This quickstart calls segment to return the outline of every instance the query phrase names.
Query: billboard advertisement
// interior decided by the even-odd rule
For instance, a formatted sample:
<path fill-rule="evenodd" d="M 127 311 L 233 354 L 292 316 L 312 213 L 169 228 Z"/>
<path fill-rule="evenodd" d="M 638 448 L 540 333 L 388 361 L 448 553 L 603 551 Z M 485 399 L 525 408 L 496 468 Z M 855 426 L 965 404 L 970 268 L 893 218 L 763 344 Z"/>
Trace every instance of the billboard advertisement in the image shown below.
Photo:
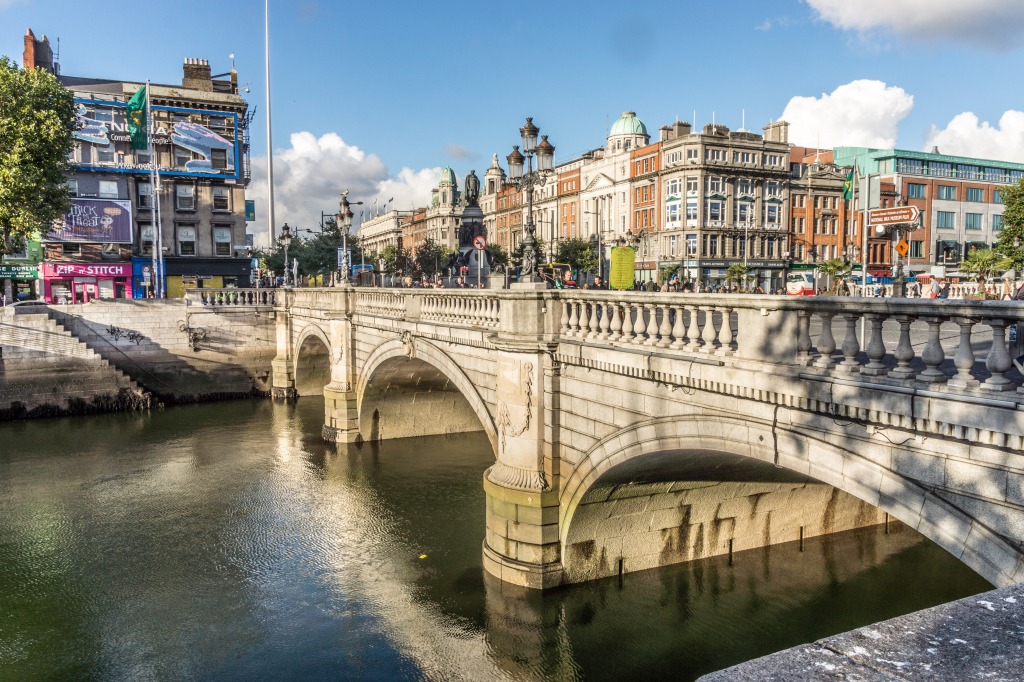
<path fill-rule="evenodd" d="M 131 202 L 127 200 L 71 198 L 72 207 L 63 217 L 52 226 L 47 237 L 48 240 L 72 242 L 132 243 L 132 225 Z"/>
<path fill-rule="evenodd" d="M 160 175 L 238 179 L 240 142 L 239 115 L 232 112 L 160 106 L 152 106 L 152 141 L 160 167 Z M 76 98 L 76 129 L 73 134 L 79 145 L 75 165 L 83 170 L 135 173 L 147 173 L 154 168 L 147 150 L 132 150 L 126 115 L 126 103 Z"/>

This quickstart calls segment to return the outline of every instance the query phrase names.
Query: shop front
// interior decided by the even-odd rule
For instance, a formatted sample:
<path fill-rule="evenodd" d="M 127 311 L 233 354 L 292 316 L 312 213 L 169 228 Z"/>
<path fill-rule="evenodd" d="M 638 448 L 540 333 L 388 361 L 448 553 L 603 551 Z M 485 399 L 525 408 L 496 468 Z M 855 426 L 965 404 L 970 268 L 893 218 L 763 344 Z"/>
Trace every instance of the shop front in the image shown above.
<path fill-rule="evenodd" d="M 193 288 L 248 288 L 250 284 L 251 263 L 249 258 L 190 258 L 179 257 L 165 259 L 166 287 L 167 297 L 176 298 L 184 297 L 186 290 Z"/>
<path fill-rule="evenodd" d="M 155 279 L 153 275 L 154 268 L 152 259 L 147 257 L 136 257 L 132 259 L 132 289 L 134 298 L 151 298 L 155 296 L 156 289 L 153 288 Z"/>
<path fill-rule="evenodd" d="M 133 294 L 131 263 L 61 263 L 45 262 L 43 266 L 43 273 L 45 300 L 50 303 L 83 303 L 96 299 L 123 298 L 131 298 Z"/>
<path fill-rule="evenodd" d="M 38 293 L 38 284 L 39 270 L 36 264 L 0 264 L 0 293 L 5 304 L 23 300 L 30 300 L 39 298 Z"/>

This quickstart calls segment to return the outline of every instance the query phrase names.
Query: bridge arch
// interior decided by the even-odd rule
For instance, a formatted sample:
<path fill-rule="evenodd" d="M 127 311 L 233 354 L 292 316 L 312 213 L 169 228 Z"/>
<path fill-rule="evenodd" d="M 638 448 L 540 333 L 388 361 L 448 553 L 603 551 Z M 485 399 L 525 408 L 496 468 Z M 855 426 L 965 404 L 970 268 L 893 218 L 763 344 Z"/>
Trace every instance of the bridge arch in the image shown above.
<path fill-rule="evenodd" d="M 295 338 L 292 369 L 296 392 L 298 396 L 322 395 L 324 387 L 330 382 L 332 350 L 330 340 L 322 329 L 317 324 L 309 323 L 300 330 Z"/>
<path fill-rule="evenodd" d="M 887 513 L 942 547 L 992 583 L 1000 586 L 1020 580 L 1007 565 L 1022 564 L 1022 554 L 1000 536 L 924 487 L 849 449 L 838 447 L 818 438 L 811 432 L 749 421 L 725 415 L 695 414 L 650 420 L 626 427 L 602 439 L 574 467 L 563 483 L 559 506 L 559 539 L 564 548 L 569 538 L 574 515 L 587 492 L 602 476 L 618 465 L 653 453 L 673 450 L 729 453 L 770 463 L 829 485 Z"/>
<path fill-rule="evenodd" d="M 408 337 L 403 340 L 395 339 L 384 342 L 375 348 L 361 365 L 355 388 L 356 392 L 357 408 L 362 423 L 364 402 L 371 380 L 376 372 L 390 363 L 402 362 L 413 360 L 424 363 L 443 375 L 468 403 L 472 411 L 476 416 L 492 447 L 492 452 L 497 456 L 498 437 L 496 428 L 487 405 L 472 381 L 452 358 L 440 348 L 426 340 Z"/>

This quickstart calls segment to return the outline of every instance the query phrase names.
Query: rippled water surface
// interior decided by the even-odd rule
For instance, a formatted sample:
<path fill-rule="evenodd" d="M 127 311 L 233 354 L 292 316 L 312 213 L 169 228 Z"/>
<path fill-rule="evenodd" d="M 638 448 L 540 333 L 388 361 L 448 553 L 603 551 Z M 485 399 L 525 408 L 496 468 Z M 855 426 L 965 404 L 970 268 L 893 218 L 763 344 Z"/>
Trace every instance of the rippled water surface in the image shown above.
<path fill-rule="evenodd" d="M 738 554 L 732 566 L 725 560 L 708 560 L 540 594 L 503 585 L 483 575 L 481 561 L 485 501 L 480 477 L 493 458 L 484 435 L 409 440 L 340 452 L 320 440 L 323 402 L 307 398 L 294 406 L 241 402 L 179 408 L 144 416 L 121 415 L 0 425 L 0 680 L 508 679 L 591 680 L 660 677 L 682 680 L 816 638 L 987 589 L 989 585 L 941 550 L 901 527 L 887 536 L 877 528 L 809 543 Z"/>

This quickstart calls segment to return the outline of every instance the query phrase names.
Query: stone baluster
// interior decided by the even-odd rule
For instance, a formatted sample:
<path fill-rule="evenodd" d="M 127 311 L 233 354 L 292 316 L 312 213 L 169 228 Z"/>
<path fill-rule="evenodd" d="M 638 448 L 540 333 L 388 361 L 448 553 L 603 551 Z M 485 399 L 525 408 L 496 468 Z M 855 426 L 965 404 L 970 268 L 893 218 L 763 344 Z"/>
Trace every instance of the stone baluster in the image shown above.
<path fill-rule="evenodd" d="M 672 332 L 672 326 L 671 322 L 672 312 L 672 307 L 667 305 L 660 306 L 662 315 L 659 330 L 659 339 L 656 347 L 665 348 L 670 346 L 672 342 L 671 336 Z"/>
<path fill-rule="evenodd" d="M 798 363 L 805 365 L 810 363 L 812 343 L 809 331 L 810 323 L 810 312 L 805 309 L 801 309 L 797 311 L 798 319 L 798 336 L 797 340 L 798 358 Z"/>
<path fill-rule="evenodd" d="M 882 314 L 876 313 L 867 313 L 866 317 L 871 327 L 871 337 L 866 352 L 869 362 L 860 370 L 862 374 L 870 376 L 883 376 L 888 372 L 882 361 L 886 354 L 886 350 L 882 334 L 882 330 L 884 318 Z"/>
<path fill-rule="evenodd" d="M 578 332 L 579 317 L 578 314 L 577 302 L 575 299 L 571 299 L 567 302 L 570 308 L 569 327 L 568 336 L 576 336 Z"/>
<path fill-rule="evenodd" d="M 859 372 L 860 367 L 856 356 L 860 352 L 860 347 L 857 335 L 857 323 L 860 317 L 859 313 L 848 312 L 842 315 L 846 326 L 846 331 L 842 346 L 842 352 L 844 356 L 844 360 L 838 365 L 838 369 L 850 373 L 854 373 Z"/>
<path fill-rule="evenodd" d="M 607 340 L 614 342 L 618 340 L 622 337 L 623 319 L 622 306 L 617 303 L 610 303 L 610 333 Z"/>
<path fill-rule="evenodd" d="M 949 387 L 960 389 L 969 389 L 978 388 L 979 382 L 971 374 L 976 358 L 971 343 L 972 328 L 977 323 L 974 319 L 963 317 L 952 320 L 960 326 L 959 344 L 954 359 L 954 364 L 959 372 L 946 383 Z"/>
<path fill-rule="evenodd" d="M 599 335 L 600 323 L 602 315 L 601 304 L 595 301 L 590 303 L 591 312 L 590 323 L 589 327 L 590 331 L 587 335 L 587 339 L 591 340 L 596 339 Z"/>
<path fill-rule="evenodd" d="M 699 307 L 695 305 L 686 306 L 689 317 L 689 324 L 686 334 L 687 342 L 683 349 L 689 351 L 698 351 L 701 345 L 699 321 Z"/>
<path fill-rule="evenodd" d="M 918 381 L 929 383 L 940 383 L 945 381 L 946 377 L 940 367 L 946 357 L 940 341 L 940 329 L 942 321 L 942 317 L 932 316 L 922 318 L 929 326 L 927 342 L 921 356 L 927 368 L 916 377 Z"/>
<path fill-rule="evenodd" d="M 613 314 L 611 305 L 607 303 L 603 302 L 597 304 L 601 311 L 599 326 L 599 333 L 595 339 L 603 341 L 609 339 L 610 321 L 610 316 Z"/>
<path fill-rule="evenodd" d="M 658 337 L 659 333 L 659 325 L 657 319 L 657 311 L 662 307 L 655 304 L 645 305 L 645 309 L 649 310 L 649 317 L 646 329 L 647 338 L 643 345 L 650 346 L 657 346 L 659 341 Z"/>
<path fill-rule="evenodd" d="M 1007 320 L 997 318 L 987 320 L 992 329 L 992 344 L 986 360 L 986 366 L 991 374 L 981 385 L 981 390 L 992 391 L 1004 391 L 1013 389 L 1012 381 L 1004 375 L 1012 366 L 1012 361 L 1006 347 L 1005 340 L 1005 332 Z"/>
<path fill-rule="evenodd" d="M 579 323 L 579 329 L 577 335 L 580 338 L 586 338 L 589 330 L 589 326 L 590 312 L 586 301 L 581 300 L 579 303 L 580 318 Z"/>
<path fill-rule="evenodd" d="M 716 342 L 718 334 L 714 324 L 714 313 L 715 309 L 712 305 L 711 307 L 702 308 L 705 312 L 705 320 L 703 328 L 702 337 L 704 343 L 701 347 L 700 351 L 704 353 L 713 353 L 716 349 Z"/>
<path fill-rule="evenodd" d="M 561 300 L 560 302 L 562 310 L 562 314 L 560 320 L 560 337 L 566 337 L 570 335 L 570 316 L 569 311 L 572 304 L 570 301 Z"/>
<path fill-rule="evenodd" d="M 726 356 L 734 354 L 733 339 L 733 333 L 731 315 L 732 310 L 728 307 L 721 310 L 722 318 L 722 323 L 719 338 L 720 346 L 716 353 L 717 355 Z"/>
<path fill-rule="evenodd" d="M 821 315 L 822 329 L 817 346 L 819 357 L 814 364 L 818 367 L 829 368 L 833 365 L 834 361 L 832 354 L 836 348 L 836 343 L 832 331 L 832 321 L 835 313 L 830 311 L 824 311 Z"/>
<path fill-rule="evenodd" d="M 681 305 L 673 305 L 672 309 L 674 313 L 674 321 L 671 332 L 673 338 L 669 347 L 672 349 L 681 349 L 684 345 L 685 330 L 684 321 L 684 307 Z"/>
<path fill-rule="evenodd" d="M 633 310 L 636 304 L 626 303 L 623 306 L 624 314 L 622 324 L 622 332 L 619 341 L 621 343 L 631 343 L 634 337 Z"/>
<path fill-rule="evenodd" d="M 634 336 L 631 340 L 633 344 L 641 345 L 644 341 L 645 332 L 647 325 L 644 319 L 644 313 L 645 309 L 649 309 L 648 305 L 637 303 L 639 304 L 635 304 L 636 312 L 636 316 L 633 329 Z"/>

